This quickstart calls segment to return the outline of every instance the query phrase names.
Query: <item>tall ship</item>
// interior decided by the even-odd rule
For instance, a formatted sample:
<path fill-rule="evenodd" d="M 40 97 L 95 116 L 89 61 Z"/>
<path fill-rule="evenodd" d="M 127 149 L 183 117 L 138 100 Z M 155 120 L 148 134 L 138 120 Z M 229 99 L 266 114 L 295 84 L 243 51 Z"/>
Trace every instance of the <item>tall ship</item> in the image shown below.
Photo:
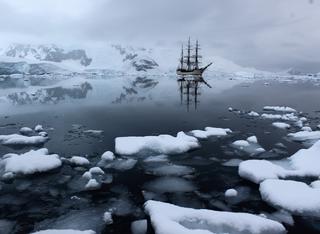
<path fill-rule="evenodd" d="M 176 71 L 177 75 L 185 76 L 189 75 L 194 76 L 202 76 L 203 72 L 213 63 L 210 63 L 204 67 L 200 67 L 201 62 L 199 61 L 202 57 L 199 53 L 200 47 L 197 39 L 196 43 L 194 47 L 192 47 L 190 41 L 190 37 L 188 40 L 187 48 L 185 49 L 182 44 L 180 61 L 179 65 Z"/>

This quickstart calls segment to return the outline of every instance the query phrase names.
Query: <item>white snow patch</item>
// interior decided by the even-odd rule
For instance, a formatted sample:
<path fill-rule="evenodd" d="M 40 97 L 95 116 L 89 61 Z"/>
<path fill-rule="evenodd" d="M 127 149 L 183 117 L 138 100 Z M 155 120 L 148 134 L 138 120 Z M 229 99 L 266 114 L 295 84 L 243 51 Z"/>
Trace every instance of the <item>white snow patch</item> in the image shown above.
<path fill-rule="evenodd" d="M 298 131 L 300 132 L 293 133 L 289 133 L 288 136 L 291 139 L 295 141 L 303 142 L 304 141 L 311 141 L 320 139 L 320 131 L 310 131 L 312 132 L 306 131 Z"/>
<path fill-rule="evenodd" d="M 5 173 L 11 172 L 17 174 L 31 174 L 39 172 L 45 172 L 56 168 L 61 166 L 62 162 L 57 154 L 53 154 L 49 155 L 48 150 L 44 148 L 37 150 L 31 150 L 28 152 L 21 154 L 16 154 L 12 153 L 4 155 L 0 163 L 4 168 Z"/>
<path fill-rule="evenodd" d="M 4 145 L 37 145 L 42 144 L 48 141 L 49 138 L 48 137 L 38 136 L 25 136 L 17 134 L 12 134 L 8 135 L 0 135 L 0 143 Z"/>
<path fill-rule="evenodd" d="M 245 140 L 240 140 L 234 141 L 231 145 L 232 147 L 244 152 L 252 156 L 265 152 L 265 148 L 264 150 L 258 143 L 256 136 L 253 136 L 249 137 Z"/>
<path fill-rule="evenodd" d="M 36 125 L 34 129 L 36 132 L 40 132 L 44 131 L 44 129 L 42 125 Z"/>
<path fill-rule="evenodd" d="M 250 116 L 255 117 L 259 117 L 260 115 L 260 114 L 254 111 L 250 111 L 248 114 Z"/>
<path fill-rule="evenodd" d="M 233 189 L 229 189 L 225 191 L 225 197 L 236 197 L 238 194 L 237 190 Z"/>
<path fill-rule="evenodd" d="M 78 156 L 72 156 L 70 160 L 71 163 L 78 166 L 86 166 L 90 164 L 89 160 L 87 158 Z"/>
<path fill-rule="evenodd" d="M 26 135 L 27 136 L 32 134 L 33 132 L 33 130 L 31 128 L 27 127 L 22 127 L 22 129 L 21 127 L 19 131 L 22 135 Z"/>
<path fill-rule="evenodd" d="M 89 169 L 89 172 L 92 174 L 105 174 L 103 170 L 99 167 L 93 167 Z"/>
<path fill-rule="evenodd" d="M 272 126 L 282 129 L 287 129 L 291 127 L 289 124 L 281 122 L 276 122 L 272 123 Z"/>
<path fill-rule="evenodd" d="M 263 200 L 275 207 L 280 207 L 280 208 L 288 211 L 293 214 L 299 215 L 312 216 L 320 217 L 320 188 L 313 188 L 302 182 L 287 180 L 269 179 L 262 182 L 259 189 Z"/>
<path fill-rule="evenodd" d="M 222 128 L 210 127 L 206 127 L 204 131 L 202 130 L 192 130 L 191 132 L 193 136 L 201 139 L 205 139 L 212 136 L 226 136 L 227 134 L 233 132 L 228 128 Z"/>
<path fill-rule="evenodd" d="M 195 233 L 200 234 L 228 233 L 247 234 L 265 234 L 270 233 L 277 234 L 286 232 L 283 225 L 275 221 L 263 218 L 262 217 L 246 213 L 225 212 L 202 209 L 198 209 L 186 208 L 162 202 L 149 200 L 144 205 L 146 213 L 150 216 L 151 222 L 156 234 L 173 234 L 182 233 L 191 234 Z"/>
<path fill-rule="evenodd" d="M 111 161 L 115 159 L 115 157 L 114 153 L 110 151 L 108 151 L 104 152 L 101 156 L 101 160 L 102 159 L 106 161 Z"/>
<path fill-rule="evenodd" d="M 95 190 L 100 189 L 101 185 L 96 179 L 90 179 L 85 186 L 86 190 Z"/>
<path fill-rule="evenodd" d="M 278 119 L 286 121 L 298 121 L 299 119 L 294 113 L 282 114 L 284 115 L 278 114 L 269 114 L 265 113 L 261 115 L 262 118 L 267 119 Z"/>
<path fill-rule="evenodd" d="M 186 135 L 184 132 L 179 132 L 176 137 L 169 135 L 150 136 L 138 137 L 117 137 L 115 140 L 115 149 L 118 154 L 126 155 L 130 155 L 137 154 L 144 151 L 149 152 L 163 154 L 174 154 L 183 153 L 195 148 L 199 147 L 198 140 L 194 137 Z"/>
<path fill-rule="evenodd" d="M 296 112 L 296 110 L 290 107 L 284 106 L 266 106 L 262 109 L 269 111 L 285 112 Z"/>

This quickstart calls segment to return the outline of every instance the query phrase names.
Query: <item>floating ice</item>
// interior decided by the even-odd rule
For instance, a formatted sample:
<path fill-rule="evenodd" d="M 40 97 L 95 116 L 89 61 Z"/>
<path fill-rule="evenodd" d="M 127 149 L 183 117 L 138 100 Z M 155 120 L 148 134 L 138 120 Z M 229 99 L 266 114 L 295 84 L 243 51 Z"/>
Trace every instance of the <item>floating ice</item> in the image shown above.
<path fill-rule="evenodd" d="M 115 149 L 118 154 L 126 155 L 130 155 L 137 154 L 143 152 L 149 152 L 163 154 L 176 154 L 185 152 L 195 148 L 199 147 L 198 140 L 194 137 L 186 135 L 184 132 L 179 132 L 176 137 L 169 135 L 150 136 L 138 137 L 117 137 L 115 140 Z"/>
<path fill-rule="evenodd" d="M 46 137 L 48 136 L 48 133 L 43 131 L 42 131 L 38 133 L 39 136 Z"/>
<path fill-rule="evenodd" d="M 141 220 L 137 220 L 131 223 L 131 230 L 132 234 L 146 234 L 147 232 L 147 220 L 145 219 Z"/>
<path fill-rule="evenodd" d="M 256 117 L 260 116 L 260 114 L 254 111 L 250 111 L 248 114 L 249 116 Z"/>
<path fill-rule="evenodd" d="M 85 186 L 86 190 L 95 190 L 100 189 L 101 185 L 96 179 L 90 179 Z"/>
<path fill-rule="evenodd" d="M 43 126 L 41 125 L 36 125 L 34 130 L 37 132 L 41 132 L 44 131 Z"/>
<path fill-rule="evenodd" d="M 193 136 L 201 139 L 205 139 L 212 136 L 226 136 L 227 134 L 233 132 L 228 128 L 220 128 L 210 127 L 206 127 L 204 131 L 202 130 L 195 130 L 191 131 L 191 132 Z"/>
<path fill-rule="evenodd" d="M 162 177 L 164 178 L 159 178 L 147 183 L 146 182 L 145 188 L 148 190 L 155 192 L 162 193 L 169 192 L 173 193 L 186 192 L 194 191 L 196 188 L 192 183 L 184 179 L 176 177 Z"/>
<path fill-rule="evenodd" d="M 298 121 L 299 119 L 294 113 L 282 114 L 284 115 L 278 114 L 267 114 L 265 113 L 261 115 L 262 118 L 267 119 L 278 119 L 286 121 Z"/>
<path fill-rule="evenodd" d="M 231 159 L 221 164 L 224 166 L 233 167 L 235 167 L 239 166 L 239 164 L 244 160 L 238 159 Z"/>
<path fill-rule="evenodd" d="M 32 134 L 33 132 L 33 130 L 31 128 L 27 127 L 24 127 L 20 128 L 19 132 L 23 135 L 28 136 Z"/>
<path fill-rule="evenodd" d="M 92 178 L 92 174 L 88 171 L 86 172 L 81 176 L 84 178 L 90 180 Z"/>
<path fill-rule="evenodd" d="M 229 189 L 225 191 L 225 197 L 236 197 L 238 194 L 237 190 L 233 189 Z"/>
<path fill-rule="evenodd" d="M 108 151 L 104 152 L 101 156 L 101 159 L 107 161 L 111 161 L 115 159 L 115 157 L 113 153 L 114 152 Z"/>
<path fill-rule="evenodd" d="M 97 233 L 91 230 L 88 230 L 82 231 L 70 229 L 47 229 L 49 230 L 44 230 L 32 233 L 33 234 L 95 234 Z"/>
<path fill-rule="evenodd" d="M 256 136 L 253 136 L 249 137 L 245 140 L 240 140 L 234 141 L 231 145 L 232 147 L 244 152 L 252 156 L 265 152 L 265 148 L 264 150 L 258 143 Z"/>
<path fill-rule="evenodd" d="M 273 111 L 284 112 L 296 112 L 296 110 L 290 107 L 284 106 L 266 106 L 262 109 L 269 111 Z"/>
<path fill-rule="evenodd" d="M 111 212 L 106 211 L 103 215 L 103 221 L 108 225 L 112 224 L 113 223 L 112 214 Z"/>
<path fill-rule="evenodd" d="M 158 155 L 154 156 L 150 156 L 143 160 L 143 162 L 147 163 L 160 162 L 167 162 L 168 160 L 168 156 L 166 155 Z"/>
<path fill-rule="evenodd" d="M 103 167 L 106 168 L 112 168 L 116 170 L 123 171 L 132 169 L 136 164 L 137 162 L 137 160 L 129 158 L 127 159 L 123 158 L 119 158 L 116 160 L 114 160 L 108 164 Z"/>
<path fill-rule="evenodd" d="M 288 211 L 293 214 L 299 215 L 312 216 L 320 217 L 320 188 L 313 188 L 302 182 L 287 180 L 269 179 L 262 182 L 259 189 L 261 194 L 262 199 L 276 208 L 280 208 Z"/>
<path fill-rule="evenodd" d="M 291 139 L 295 141 L 303 142 L 304 141 L 316 140 L 320 139 L 320 131 L 298 131 L 300 132 L 293 133 L 289 133 L 288 136 Z"/>
<path fill-rule="evenodd" d="M 72 156 L 72 158 L 70 160 L 71 163 L 78 166 L 86 166 L 90 164 L 89 160 L 87 158 L 78 156 Z"/>
<path fill-rule="evenodd" d="M 190 167 L 186 166 L 170 164 L 166 164 L 168 165 L 165 165 L 149 168 L 147 170 L 148 173 L 160 176 L 182 176 L 190 174 L 194 172 L 194 169 Z"/>
<path fill-rule="evenodd" d="M 246 213 L 225 212 L 202 209 L 185 208 L 170 204 L 156 201 L 149 200 L 145 204 L 145 211 L 150 216 L 151 222 L 156 234 L 163 234 L 161 233 L 169 234 L 186 233 L 190 234 L 194 233 L 201 234 L 227 233 L 248 234 L 271 234 L 287 233 L 284 227 L 281 223 L 258 216 Z"/>
<path fill-rule="evenodd" d="M 272 213 L 265 213 L 259 214 L 269 219 L 283 223 L 293 226 L 294 224 L 294 220 L 291 214 L 288 212 L 284 210 L 280 210 Z"/>
<path fill-rule="evenodd" d="M 105 174 L 103 170 L 99 167 L 93 167 L 89 169 L 89 172 L 92 174 Z"/>
<path fill-rule="evenodd" d="M 301 131 L 305 131 L 312 132 L 312 131 L 311 127 L 307 126 L 305 126 L 301 128 Z"/>
<path fill-rule="evenodd" d="M 287 129 L 291 127 L 289 124 L 281 122 L 276 122 L 272 123 L 273 126 L 281 129 Z"/>
<path fill-rule="evenodd" d="M 103 131 L 101 130 L 84 130 L 83 133 L 94 137 L 98 137 L 102 135 L 103 133 Z"/>
<path fill-rule="evenodd" d="M 38 145 L 43 144 L 48 141 L 49 138 L 48 137 L 38 136 L 25 136 L 17 134 L 12 134 L 8 135 L 0 135 L 0 143 L 4 145 Z"/>
<path fill-rule="evenodd" d="M 239 175 L 243 178 L 247 179 L 255 183 L 259 183 L 266 179 L 271 179 L 286 178 L 292 176 L 303 177 L 307 176 L 320 177 L 320 159 L 319 155 L 320 151 L 320 140 L 308 149 L 301 149 L 294 154 L 290 157 L 286 159 L 277 161 L 257 160 L 249 160 L 241 162 L 239 166 Z"/>
<path fill-rule="evenodd" d="M 28 152 L 21 154 L 16 154 L 12 153 L 4 155 L 0 163 L 0 164 L 4 166 L 4 173 L 25 174 L 31 174 L 39 172 L 45 172 L 56 168 L 61 166 L 62 162 L 57 154 L 53 154 L 49 155 L 48 150 L 44 148 L 37 150 L 32 150 Z"/>

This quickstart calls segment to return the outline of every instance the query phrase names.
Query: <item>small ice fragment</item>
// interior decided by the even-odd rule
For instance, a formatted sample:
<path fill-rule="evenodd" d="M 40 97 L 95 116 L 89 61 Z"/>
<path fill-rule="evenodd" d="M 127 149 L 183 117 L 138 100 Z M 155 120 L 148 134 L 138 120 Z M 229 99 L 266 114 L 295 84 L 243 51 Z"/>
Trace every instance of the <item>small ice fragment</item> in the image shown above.
<path fill-rule="evenodd" d="M 27 127 L 24 127 L 20 128 L 19 132 L 23 135 L 28 136 L 32 134 L 33 132 L 33 130 L 31 128 Z"/>
<path fill-rule="evenodd" d="M 233 189 L 229 189 L 225 191 L 225 197 L 236 197 L 238 194 L 237 190 Z"/>
<path fill-rule="evenodd" d="M 106 161 L 111 161 L 115 159 L 115 157 L 114 153 L 110 151 L 108 151 L 104 152 L 101 156 L 101 160 L 102 159 Z"/>
<path fill-rule="evenodd" d="M 132 222 L 131 225 L 131 230 L 132 234 L 146 234 L 147 232 L 147 220 L 145 219 L 141 220 L 137 220 Z"/>
<path fill-rule="evenodd" d="M 281 129 L 287 129 L 291 127 L 289 124 L 281 122 L 276 122 L 272 123 L 273 126 Z"/>
<path fill-rule="evenodd" d="M 100 189 L 101 186 L 100 183 L 98 183 L 96 179 L 90 179 L 85 186 L 86 189 L 89 190 L 95 190 Z"/>
<path fill-rule="evenodd" d="M 99 167 L 93 167 L 89 169 L 89 172 L 92 174 L 104 174 L 104 171 Z"/>
<path fill-rule="evenodd" d="M 41 132 L 44 131 L 43 126 L 41 125 L 36 125 L 34 130 L 37 132 Z"/>
<path fill-rule="evenodd" d="M 249 116 L 256 117 L 260 116 L 259 113 L 258 113 L 254 111 L 250 111 L 248 114 Z"/>
<path fill-rule="evenodd" d="M 111 212 L 106 211 L 103 215 L 103 221 L 107 224 L 105 225 L 109 225 L 113 223 L 112 214 Z"/>
<path fill-rule="evenodd" d="M 78 166 L 86 166 L 90 164 L 89 160 L 84 157 L 76 156 L 72 156 L 72 158 L 70 160 L 71 163 Z"/>

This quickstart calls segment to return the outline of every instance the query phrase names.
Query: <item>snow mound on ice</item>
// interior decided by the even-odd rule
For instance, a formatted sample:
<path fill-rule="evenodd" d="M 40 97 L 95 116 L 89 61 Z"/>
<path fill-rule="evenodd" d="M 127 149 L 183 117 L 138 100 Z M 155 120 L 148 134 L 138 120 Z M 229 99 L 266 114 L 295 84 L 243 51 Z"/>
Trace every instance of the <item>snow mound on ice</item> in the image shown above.
<path fill-rule="evenodd" d="M 12 134 L 8 135 L 0 135 L 0 143 L 4 145 L 38 145 L 43 144 L 49 140 L 49 138 L 48 137 L 38 136 L 25 136 L 17 134 Z"/>
<path fill-rule="evenodd" d="M 43 148 L 38 150 L 32 150 L 28 152 L 21 154 L 16 154 L 12 153 L 4 155 L 1 161 L 0 160 L 0 165 L 4 167 L 4 173 L 25 174 L 31 174 L 39 172 L 45 172 L 59 167 L 63 164 L 57 154 L 49 154 L 47 149 Z"/>
<path fill-rule="evenodd" d="M 192 130 L 191 132 L 193 136 L 201 139 L 205 139 L 212 136 L 226 136 L 227 134 L 233 132 L 228 128 L 222 128 L 210 127 L 206 127 L 204 131 L 202 130 Z"/>
<path fill-rule="evenodd" d="M 293 133 L 289 133 L 288 136 L 291 139 L 295 141 L 304 142 L 302 141 L 316 140 L 320 139 L 320 131 L 298 131 L 300 132 Z"/>
<path fill-rule="evenodd" d="M 262 217 L 246 213 L 223 212 L 203 209 L 198 209 L 186 208 L 166 203 L 150 200 L 145 203 L 145 211 L 150 216 L 151 222 L 156 234 L 160 234 L 164 233 L 169 234 L 183 233 L 187 234 L 191 234 L 195 233 L 200 234 L 227 233 L 248 234 L 277 234 L 286 232 L 282 224 Z"/>
<path fill-rule="evenodd" d="M 320 188 L 313 188 L 302 182 L 287 180 L 269 179 L 262 182 L 259 189 L 263 200 L 275 207 L 283 209 L 297 215 L 303 215 L 320 217 Z"/>
<path fill-rule="evenodd" d="M 272 123 L 272 127 L 273 126 L 277 128 L 283 129 L 287 129 L 291 127 L 289 124 L 281 122 L 276 122 Z"/>
<path fill-rule="evenodd" d="M 296 112 L 296 110 L 290 107 L 284 106 L 266 106 L 262 109 L 269 111 L 273 111 L 284 112 Z"/>
<path fill-rule="evenodd" d="M 246 153 L 252 156 L 265 152 L 265 148 L 264 150 L 258 143 L 256 136 L 252 136 L 250 137 L 249 137 L 245 140 L 239 140 L 235 141 L 230 145 L 234 148 L 238 150 Z"/>
<path fill-rule="evenodd" d="M 87 158 L 78 156 L 72 156 L 70 160 L 71 163 L 78 166 L 86 166 L 90 164 L 89 160 Z"/>
<path fill-rule="evenodd" d="M 307 149 L 301 149 L 294 154 L 290 157 L 286 159 L 278 161 L 258 160 L 247 160 L 240 163 L 239 168 L 239 175 L 243 178 L 247 179 L 255 183 L 259 183 L 267 179 L 273 179 L 286 178 L 291 176 L 302 177 L 310 176 L 312 177 L 316 177 L 320 176 L 320 159 L 319 155 L 320 151 L 320 140 L 314 144 L 314 145 Z"/>
<path fill-rule="evenodd" d="M 124 155 L 132 155 L 137 154 L 143 152 L 149 152 L 163 154 L 174 154 L 183 153 L 195 148 L 199 147 L 198 140 L 194 137 L 186 135 L 184 132 L 179 132 L 176 137 L 170 135 L 148 136 L 138 137 L 134 136 L 130 137 L 117 137 L 115 140 L 115 147 L 116 153 Z"/>
<path fill-rule="evenodd" d="M 278 114 L 269 114 L 265 113 L 261 115 L 262 118 L 267 119 L 277 119 L 287 121 L 298 121 L 299 119 L 300 118 L 293 113 L 283 114 L 284 115 Z"/>

